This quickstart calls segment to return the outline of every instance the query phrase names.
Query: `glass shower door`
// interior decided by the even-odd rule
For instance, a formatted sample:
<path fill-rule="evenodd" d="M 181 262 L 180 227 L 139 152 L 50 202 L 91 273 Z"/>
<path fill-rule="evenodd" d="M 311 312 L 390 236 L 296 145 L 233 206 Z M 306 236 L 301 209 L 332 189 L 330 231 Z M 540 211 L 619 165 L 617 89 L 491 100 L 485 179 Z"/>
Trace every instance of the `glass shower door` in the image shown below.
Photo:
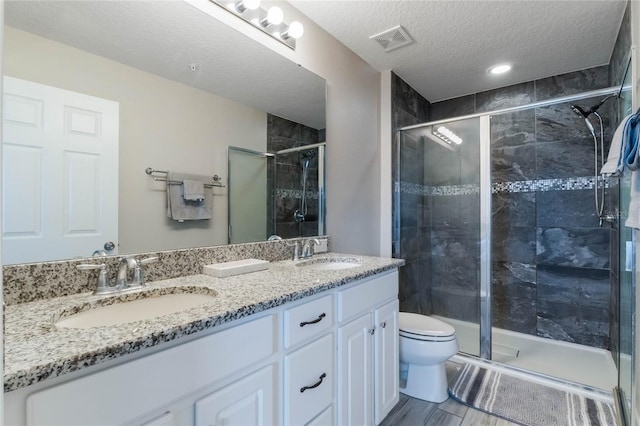
<path fill-rule="evenodd" d="M 491 185 L 489 173 L 489 117 L 478 117 L 454 121 L 430 123 L 398 132 L 396 150 L 394 232 L 394 256 L 406 259 L 406 266 L 401 269 L 401 310 L 429 315 L 451 324 L 456 330 L 461 352 L 487 358 L 491 357 L 490 317 L 490 215 Z"/>
<path fill-rule="evenodd" d="M 273 192 L 272 185 L 267 178 L 269 163 L 273 161 L 273 154 L 265 153 L 228 146 L 228 216 L 229 220 L 228 235 L 228 242 L 232 244 L 267 240 L 266 239 L 275 232 L 273 218 Z"/>

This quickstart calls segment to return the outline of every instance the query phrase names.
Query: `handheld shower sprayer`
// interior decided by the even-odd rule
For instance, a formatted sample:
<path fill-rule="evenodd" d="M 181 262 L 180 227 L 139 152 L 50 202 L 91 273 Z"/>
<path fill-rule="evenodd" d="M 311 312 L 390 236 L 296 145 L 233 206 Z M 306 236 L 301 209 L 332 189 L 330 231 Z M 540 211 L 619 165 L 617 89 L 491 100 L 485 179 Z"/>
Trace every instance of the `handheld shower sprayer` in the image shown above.
<path fill-rule="evenodd" d="M 571 104 L 570 107 L 574 113 L 583 118 L 587 127 L 592 135 L 594 142 L 594 194 L 596 211 L 599 221 L 601 227 L 605 218 L 603 215 L 605 197 L 604 190 L 604 184 L 601 192 L 598 188 L 600 184 L 598 174 L 598 167 L 602 168 L 604 164 L 604 131 L 602 117 L 596 111 L 608 100 L 617 96 L 615 95 L 608 95 L 597 104 L 586 110 L 577 105 Z M 600 156 L 598 153 L 598 139 L 594 128 L 588 117 L 593 114 L 598 118 L 600 125 Z M 600 157 L 600 166 L 598 166 L 598 157 Z"/>

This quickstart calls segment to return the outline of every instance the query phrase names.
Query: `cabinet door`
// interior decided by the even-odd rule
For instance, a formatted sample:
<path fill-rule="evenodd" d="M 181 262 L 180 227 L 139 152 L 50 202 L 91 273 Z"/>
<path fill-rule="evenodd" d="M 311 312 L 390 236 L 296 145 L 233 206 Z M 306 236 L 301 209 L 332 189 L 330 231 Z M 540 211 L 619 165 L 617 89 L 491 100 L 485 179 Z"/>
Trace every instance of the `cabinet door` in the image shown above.
<path fill-rule="evenodd" d="M 175 424 L 173 412 L 168 411 L 163 414 L 153 419 L 141 424 L 141 426 L 171 426 Z"/>
<path fill-rule="evenodd" d="M 372 314 L 368 313 L 337 329 L 338 331 L 338 377 L 340 377 L 338 395 L 338 424 L 345 425 L 373 425 L 373 335 L 371 334 L 373 329 Z"/>
<path fill-rule="evenodd" d="M 276 407 L 277 401 L 277 383 L 275 377 L 275 367 L 270 365 L 199 400 L 195 404 L 195 425 L 213 426 L 252 425 L 270 425 L 277 424 L 277 411 Z"/>
<path fill-rule="evenodd" d="M 399 306 L 398 299 L 381 307 L 374 312 L 376 330 L 374 335 L 375 357 L 374 363 L 375 367 L 374 383 L 375 391 L 375 423 L 379 425 L 399 400 L 399 361 L 398 324 Z"/>

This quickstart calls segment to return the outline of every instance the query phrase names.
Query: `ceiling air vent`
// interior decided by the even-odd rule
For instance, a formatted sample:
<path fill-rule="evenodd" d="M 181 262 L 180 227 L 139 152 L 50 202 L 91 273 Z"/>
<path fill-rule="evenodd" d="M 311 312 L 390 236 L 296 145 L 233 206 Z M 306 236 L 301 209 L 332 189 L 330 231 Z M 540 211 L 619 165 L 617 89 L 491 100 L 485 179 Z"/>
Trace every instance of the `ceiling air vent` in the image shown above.
<path fill-rule="evenodd" d="M 413 43 L 414 41 L 409 35 L 405 29 L 401 26 L 397 26 L 395 27 L 375 35 L 369 37 L 370 39 L 375 41 L 381 45 L 387 53 L 388 52 Z"/>

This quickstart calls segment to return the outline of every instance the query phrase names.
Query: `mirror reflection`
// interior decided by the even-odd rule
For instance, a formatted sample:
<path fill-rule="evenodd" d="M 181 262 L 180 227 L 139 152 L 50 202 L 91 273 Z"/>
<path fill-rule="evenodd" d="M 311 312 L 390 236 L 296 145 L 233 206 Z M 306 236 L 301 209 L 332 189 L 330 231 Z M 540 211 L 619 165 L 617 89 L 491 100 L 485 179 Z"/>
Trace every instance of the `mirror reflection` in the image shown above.
<path fill-rule="evenodd" d="M 261 232 L 242 235 L 242 241 L 257 241 L 276 233 L 284 237 L 321 234 L 323 164 L 318 147 L 292 151 L 286 150 L 324 142 L 325 81 L 185 2 L 7 1 L 5 15 L 5 108 L 3 146 L 3 263 L 7 264 L 70 258 L 98 253 L 120 254 L 224 244 L 233 240 L 229 225 L 240 215 L 236 232 L 260 222 Z M 167 216 L 167 185 L 144 173 L 148 168 L 196 176 L 219 177 L 222 185 L 205 188 L 211 203 L 211 219 L 178 221 Z M 240 165 L 231 171 L 232 157 L 228 157 L 229 146 L 274 155 L 259 175 L 252 176 L 253 168 Z M 233 209 L 230 197 L 236 179 L 266 188 L 259 196 L 238 184 L 235 199 L 259 203 L 260 209 Z M 295 210 L 307 210 L 304 222 L 294 220 Z"/>

